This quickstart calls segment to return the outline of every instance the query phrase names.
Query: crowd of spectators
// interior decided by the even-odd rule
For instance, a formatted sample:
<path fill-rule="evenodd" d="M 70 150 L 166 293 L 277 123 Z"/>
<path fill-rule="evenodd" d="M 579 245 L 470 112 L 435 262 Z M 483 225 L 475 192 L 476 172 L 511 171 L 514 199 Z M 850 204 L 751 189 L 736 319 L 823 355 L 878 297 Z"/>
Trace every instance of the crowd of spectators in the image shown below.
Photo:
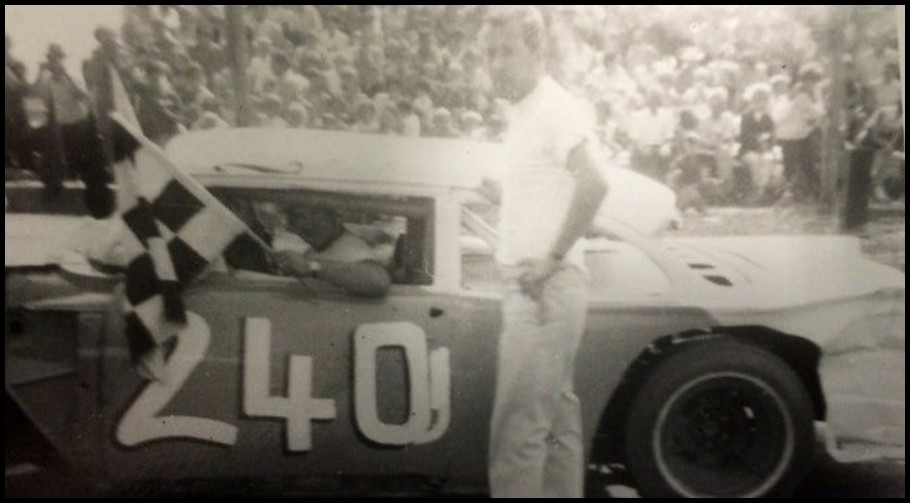
<path fill-rule="evenodd" d="M 248 6 L 243 14 L 248 59 L 244 63 L 247 93 L 241 108 L 235 92 L 224 6 L 127 6 L 121 31 L 97 29 L 98 50 L 83 66 L 87 92 L 73 98 L 100 118 L 112 107 L 105 70 L 109 64 L 121 70 L 146 135 L 160 142 L 182 130 L 240 126 L 313 128 L 400 135 L 496 140 L 505 123 L 502 107 L 492 95 L 483 46 L 484 6 Z M 820 9 L 750 11 L 745 7 L 669 7 L 555 6 L 544 10 L 551 33 L 552 74 L 591 104 L 602 143 L 648 175 L 717 202 L 774 199 L 786 192 L 801 199 L 815 199 L 819 190 L 819 152 L 829 88 L 826 57 L 817 46 Z M 849 85 L 847 105 L 856 118 L 901 100 L 896 39 L 866 30 L 855 30 L 847 36 L 853 55 L 844 59 Z M 10 96 L 26 78 L 12 69 L 7 38 L 7 165 L 10 153 Z"/>

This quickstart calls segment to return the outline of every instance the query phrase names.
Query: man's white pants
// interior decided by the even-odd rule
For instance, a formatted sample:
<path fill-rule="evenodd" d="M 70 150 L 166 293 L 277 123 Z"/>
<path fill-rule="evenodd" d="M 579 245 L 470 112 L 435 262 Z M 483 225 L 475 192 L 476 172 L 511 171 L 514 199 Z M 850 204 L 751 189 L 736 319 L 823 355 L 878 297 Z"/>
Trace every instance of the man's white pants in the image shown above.
<path fill-rule="evenodd" d="M 573 390 L 575 356 L 583 333 L 587 304 L 587 292 L 584 273 L 574 266 L 565 266 L 547 281 L 540 299 L 535 301 L 520 291 L 514 271 L 505 271 L 506 285 L 503 300 L 503 331 L 500 342 L 496 395 L 491 426 L 490 455 L 490 473 L 491 497 L 582 497 L 584 474 L 582 427 L 579 401 Z"/>

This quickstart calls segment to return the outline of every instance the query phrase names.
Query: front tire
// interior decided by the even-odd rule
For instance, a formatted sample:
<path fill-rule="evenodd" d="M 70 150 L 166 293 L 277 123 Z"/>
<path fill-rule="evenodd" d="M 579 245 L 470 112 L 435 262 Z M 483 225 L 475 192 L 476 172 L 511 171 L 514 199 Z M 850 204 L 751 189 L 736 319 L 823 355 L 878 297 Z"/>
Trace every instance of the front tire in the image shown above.
<path fill-rule="evenodd" d="M 780 359 L 767 351 L 745 344 L 725 340 L 691 344 L 661 362 L 646 378 L 631 405 L 625 432 L 627 465 L 644 497 L 770 497 L 789 495 L 802 479 L 810 464 L 814 443 L 813 411 L 811 399 L 797 375 Z"/>

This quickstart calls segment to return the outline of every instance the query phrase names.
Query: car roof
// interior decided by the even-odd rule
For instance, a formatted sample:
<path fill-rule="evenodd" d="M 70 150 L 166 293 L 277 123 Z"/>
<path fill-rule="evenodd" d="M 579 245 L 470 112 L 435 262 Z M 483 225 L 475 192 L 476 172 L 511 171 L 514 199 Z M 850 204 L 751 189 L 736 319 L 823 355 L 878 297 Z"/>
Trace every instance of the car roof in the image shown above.
<path fill-rule="evenodd" d="M 309 181 L 410 186 L 464 188 L 472 189 L 479 186 L 483 176 L 497 171 L 500 148 L 496 144 L 457 139 L 415 138 L 345 132 L 298 129 L 239 128 L 194 131 L 179 136 L 170 141 L 166 148 L 169 158 L 190 175 L 207 178 L 255 177 L 261 182 L 286 183 L 289 179 L 299 182 Z M 242 165 L 265 168 L 252 170 Z"/>

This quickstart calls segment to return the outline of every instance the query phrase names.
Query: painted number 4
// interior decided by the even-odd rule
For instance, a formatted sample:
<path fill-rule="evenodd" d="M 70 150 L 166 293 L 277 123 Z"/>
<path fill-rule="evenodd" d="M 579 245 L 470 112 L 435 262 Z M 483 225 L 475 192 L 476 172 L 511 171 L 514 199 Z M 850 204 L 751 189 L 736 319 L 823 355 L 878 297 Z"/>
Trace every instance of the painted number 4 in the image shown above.
<path fill-rule="evenodd" d="M 290 361 L 287 397 L 270 396 L 270 366 L 271 324 L 269 320 L 261 318 L 251 318 L 246 320 L 246 328 L 243 391 L 243 409 L 246 414 L 253 417 L 270 417 L 285 418 L 287 423 L 287 448 L 291 451 L 304 451 L 312 449 L 311 420 L 333 420 L 336 415 L 335 400 L 313 398 L 311 394 L 312 390 L 312 358 L 308 356 L 291 355 Z"/>

